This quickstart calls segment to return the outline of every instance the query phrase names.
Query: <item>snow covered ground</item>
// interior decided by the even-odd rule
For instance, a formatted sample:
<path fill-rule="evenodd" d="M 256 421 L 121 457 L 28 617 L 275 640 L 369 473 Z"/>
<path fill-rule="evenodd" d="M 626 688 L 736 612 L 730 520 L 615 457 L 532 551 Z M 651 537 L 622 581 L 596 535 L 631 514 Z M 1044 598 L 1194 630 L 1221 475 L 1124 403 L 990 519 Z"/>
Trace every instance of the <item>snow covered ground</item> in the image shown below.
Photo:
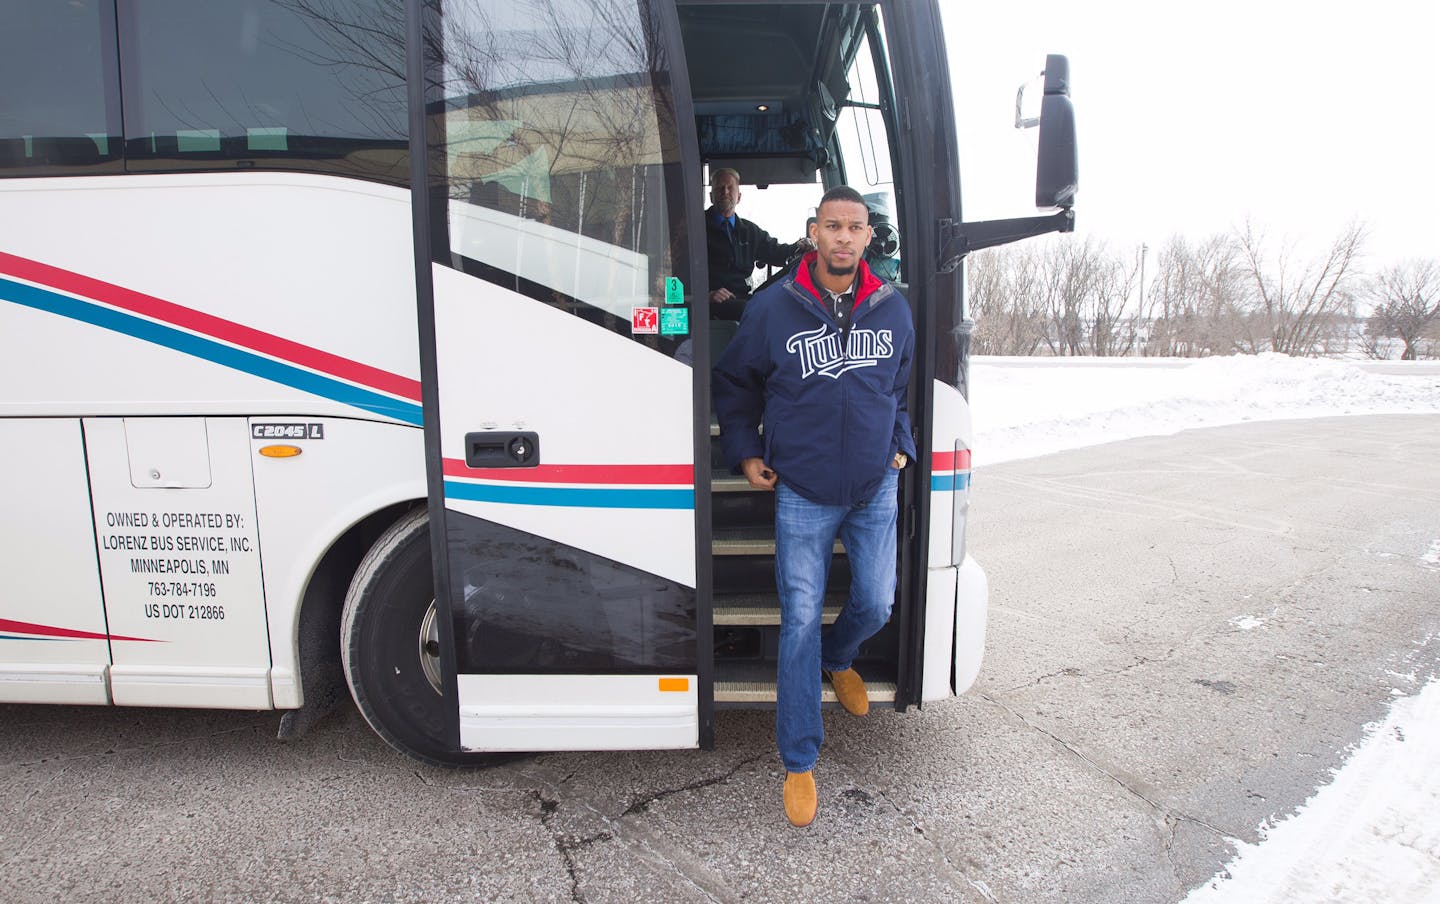
<path fill-rule="evenodd" d="M 1291 358 L 1280 354 L 1194 359 L 972 357 L 970 400 L 976 433 L 974 461 L 975 467 L 1134 437 L 1172 434 L 1187 429 L 1253 421 L 1387 413 L 1440 413 L 1440 362 L 1356 362 Z"/>
<path fill-rule="evenodd" d="M 1202 359 L 1055 359 L 978 357 L 971 360 L 971 400 L 975 429 L 975 467 L 1124 439 L 1250 421 L 1384 413 L 1440 413 L 1440 364 L 1383 365 L 1265 356 Z M 1188 896 L 1183 904 L 1313 904 L 1317 902 L 1388 902 L 1392 904 L 1440 904 L 1440 680 L 1407 697 L 1398 687 L 1388 718 L 1371 726 L 1331 783 L 1322 788 L 1293 815 L 1261 828 L 1259 845 L 1239 843 L 1237 854 L 1218 877 Z M 1433 559 L 1440 599 L 1440 543 L 1422 561 Z"/>

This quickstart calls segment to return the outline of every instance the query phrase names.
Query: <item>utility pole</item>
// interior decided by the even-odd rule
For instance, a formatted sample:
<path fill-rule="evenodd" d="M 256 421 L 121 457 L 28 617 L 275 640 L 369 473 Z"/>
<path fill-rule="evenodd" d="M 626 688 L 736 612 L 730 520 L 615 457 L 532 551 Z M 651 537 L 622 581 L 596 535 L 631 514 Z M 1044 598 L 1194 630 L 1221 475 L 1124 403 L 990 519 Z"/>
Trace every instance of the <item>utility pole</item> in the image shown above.
<path fill-rule="evenodd" d="M 1148 245 L 1142 242 L 1140 253 L 1139 303 L 1140 311 L 1140 315 L 1144 316 L 1145 270 L 1145 260 L 1148 249 Z"/>

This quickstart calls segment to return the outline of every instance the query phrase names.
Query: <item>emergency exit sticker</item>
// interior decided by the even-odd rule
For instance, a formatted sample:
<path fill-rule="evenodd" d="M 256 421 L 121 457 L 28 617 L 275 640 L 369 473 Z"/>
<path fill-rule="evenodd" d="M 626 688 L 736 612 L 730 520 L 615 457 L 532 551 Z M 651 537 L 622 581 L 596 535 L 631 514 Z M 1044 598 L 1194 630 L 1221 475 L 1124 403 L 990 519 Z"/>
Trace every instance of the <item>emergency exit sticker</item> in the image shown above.
<path fill-rule="evenodd" d="M 632 334 L 657 334 L 659 330 L 659 308 L 651 306 L 644 306 L 640 307 L 632 307 Z"/>
<path fill-rule="evenodd" d="M 683 282 L 677 277 L 666 277 L 665 290 L 665 297 L 664 301 L 666 305 L 678 305 L 684 303 L 684 289 Z"/>
<path fill-rule="evenodd" d="M 660 310 L 659 331 L 661 335 L 688 335 L 689 331 L 688 324 L 688 308 L 665 308 Z"/>

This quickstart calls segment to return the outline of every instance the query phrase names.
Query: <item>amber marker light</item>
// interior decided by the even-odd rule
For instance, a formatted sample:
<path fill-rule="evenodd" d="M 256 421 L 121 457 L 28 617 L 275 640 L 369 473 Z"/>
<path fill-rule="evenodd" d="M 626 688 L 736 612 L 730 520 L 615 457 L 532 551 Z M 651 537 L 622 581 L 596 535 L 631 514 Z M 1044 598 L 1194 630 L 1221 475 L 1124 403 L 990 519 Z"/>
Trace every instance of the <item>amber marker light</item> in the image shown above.
<path fill-rule="evenodd" d="M 660 678 L 658 682 L 660 692 L 686 692 L 689 688 L 689 682 L 688 678 Z"/>
<path fill-rule="evenodd" d="M 263 456 L 273 458 L 290 458 L 300 455 L 303 450 L 299 446 L 283 445 L 270 445 L 262 447 L 257 451 Z"/>

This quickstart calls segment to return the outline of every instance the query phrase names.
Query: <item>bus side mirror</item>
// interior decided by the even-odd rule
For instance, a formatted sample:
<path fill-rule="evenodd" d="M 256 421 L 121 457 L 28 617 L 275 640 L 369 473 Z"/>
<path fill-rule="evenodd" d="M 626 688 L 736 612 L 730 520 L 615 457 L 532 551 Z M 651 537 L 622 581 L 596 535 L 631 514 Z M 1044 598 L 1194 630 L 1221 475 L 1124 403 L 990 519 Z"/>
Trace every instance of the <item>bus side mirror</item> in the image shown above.
<path fill-rule="evenodd" d="M 1074 202 L 1078 184 L 1077 142 L 1073 107 L 1069 95 L 1069 60 L 1063 55 L 1047 55 L 1039 117 L 1023 117 L 1024 84 L 1017 93 L 1015 111 L 1015 128 L 1039 127 L 1035 206 L 1042 208 L 1060 208 L 1056 213 L 1038 216 L 960 223 L 945 218 L 939 221 L 938 273 L 953 272 L 969 252 L 1054 232 L 1074 232 Z"/>
<path fill-rule="evenodd" d="M 1052 54 L 1047 56 L 1044 77 L 1044 89 L 1040 114 L 1035 202 L 1037 207 L 1072 209 L 1078 188 L 1078 155 L 1073 104 L 1069 95 L 1069 61 L 1064 55 Z"/>

